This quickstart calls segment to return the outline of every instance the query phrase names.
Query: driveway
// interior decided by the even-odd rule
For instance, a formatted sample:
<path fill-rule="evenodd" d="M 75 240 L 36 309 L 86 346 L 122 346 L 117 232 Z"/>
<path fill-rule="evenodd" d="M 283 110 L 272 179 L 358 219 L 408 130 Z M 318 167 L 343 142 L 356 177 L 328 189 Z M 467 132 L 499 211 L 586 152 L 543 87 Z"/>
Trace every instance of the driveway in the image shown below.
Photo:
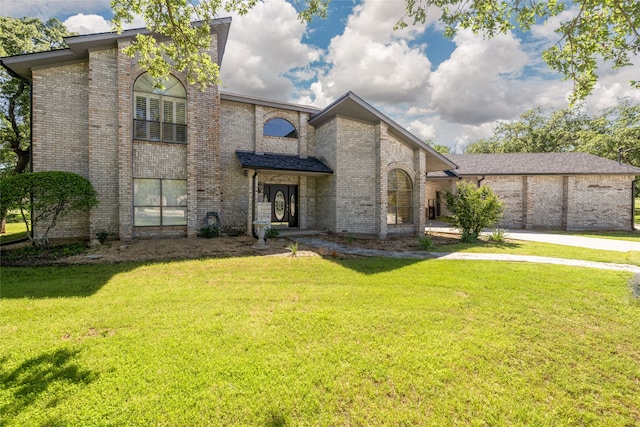
<path fill-rule="evenodd" d="M 528 230 L 507 230 L 505 237 L 509 239 L 540 242 L 602 250 L 616 251 L 621 252 L 640 251 L 640 242 L 599 238 L 562 234 Z M 458 233 L 457 230 L 441 223 L 427 227 L 427 231 L 446 233 Z M 480 234 L 490 235 L 491 231 L 487 230 Z"/>

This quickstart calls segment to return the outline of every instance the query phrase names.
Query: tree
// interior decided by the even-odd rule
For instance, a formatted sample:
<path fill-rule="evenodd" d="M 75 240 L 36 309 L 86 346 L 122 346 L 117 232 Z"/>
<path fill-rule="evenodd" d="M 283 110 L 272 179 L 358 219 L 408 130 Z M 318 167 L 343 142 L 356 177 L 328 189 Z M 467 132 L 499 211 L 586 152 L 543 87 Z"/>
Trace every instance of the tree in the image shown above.
<path fill-rule="evenodd" d="M 592 91 L 597 80 L 598 59 L 602 59 L 616 67 L 633 65 L 630 58 L 640 52 L 640 2 L 632 0 L 479 0 L 472 2 L 464 0 L 405 0 L 406 14 L 397 21 L 396 28 L 406 27 L 408 23 L 425 23 L 428 14 L 441 13 L 439 20 L 445 27 L 445 35 L 452 38 L 460 27 L 470 29 L 475 33 L 490 37 L 516 29 L 527 33 L 533 25 L 570 11 L 569 18 L 557 24 L 558 42 L 543 53 L 543 58 L 551 68 L 574 82 L 572 101 L 583 99 Z M 205 86 L 219 81 L 219 70 L 207 54 L 209 47 L 209 27 L 205 25 L 192 25 L 193 18 L 209 21 L 222 11 L 246 14 L 259 0 L 202 0 L 198 3 L 185 0 L 111 0 L 116 31 L 122 31 L 124 23 L 131 22 L 137 14 L 142 16 L 152 35 L 138 35 L 127 52 L 130 56 L 138 55 L 142 64 L 155 78 L 166 77 L 170 68 L 166 57 L 178 71 L 185 71 L 190 82 Z M 299 16 L 302 21 L 310 21 L 314 16 L 325 17 L 329 0 L 303 0 Z M 167 37 L 172 39 L 173 44 L 159 44 L 155 42 Z M 640 87 L 640 82 L 631 83 Z"/>
<path fill-rule="evenodd" d="M 640 105 L 634 104 L 628 99 L 622 99 L 617 106 L 603 110 L 592 116 L 586 114 L 581 108 L 577 107 L 554 111 L 544 112 L 538 107 L 522 114 L 519 120 L 512 122 L 501 122 L 495 127 L 493 136 L 475 142 L 466 147 L 465 152 L 470 153 L 557 152 L 568 152 L 575 151 L 586 152 L 617 161 L 620 154 L 620 161 L 640 166 Z"/>
<path fill-rule="evenodd" d="M 0 210 L 20 209 L 33 246 L 48 246 L 48 233 L 55 225 L 57 221 L 72 211 L 79 210 L 87 211 L 98 204 L 96 193 L 92 185 L 86 178 L 71 172 L 53 171 L 45 171 L 13 175 L 0 179 Z M 30 232 L 29 222 L 31 222 L 31 231 L 40 225 L 44 228 L 44 232 L 39 235 Z M 31 221 L 27 220 L 26 212 L 31 212 Z"/>
<path fill-rule="evenodd" d="M 4 68 L 0 68 L 0 175 L 26 172 L 30 159 L 30 87 L 28 83 L 21 79 L 11 76 Z M 63 37 L 71 34 L 58 19 L 51 19 L 45 22 L 35 18 L 13 18 L 1 16 L 0 21 L 0 57 L 43 51 L 65 47 Z"/>
<path fill-rule="evenodd" d="M 550 68 L 560 73 L 564 78 L 573 80 L 574 88 L 571 98 L 572 104 L 588 96 L 592 91 L 598 78 L 597 72 L 599 59 L 612 64 L 615 68 L 633 65 L 631 57 L 640 53 L 640 2 L 633 0 L 478 0 L 470 3 L 465 0 L 406 0 L 406 16 L 398 22 L 397 27 L 407 27 L 406 19 L 424 23 L 431 7 L 437 7 L 443 12 L 439 19 L 445 26 L 445 35 L 452 38 L 459 28 L 471 29 L 474 33 L 483 35 L 490 38 L 498 34 L 503 34 L 513 29 L 527 33 L 534 25 L 566 12 L 567 18 L 559 23 L 555 31 L 559 36 L 559 41 L 543 52 L 542 56 Z M 640 81 L 631 81 L 632 86 L 640 87 Z"/>
<path fill-rule="evenodd" d="M 436 144 L 429 140 L 425 142 L 428 145 L 432 148 L 437 152 L 441 154 L 450 154 L 451 152 L 451 147 L 444 145 L 440 144 Z"/>
<path fill-rule="evenodd" d="M 483 228 L 491 226 L 497 222 L 502 216 L 502 204 L 498 198 L 488 186 L 482 186 L 478 187 L 471 183 L 462 181 L 456 185 L 455 191 L 445 191 L 444 196 L 448 211 L 452 214 L 448 221 L 455 227 L 462 231 L 462 242 L 472 242 L 477 240 L 480 232 Z"/>
<path fill-rule="evenodd" d="M 588 127 L 589 119 L 580 107 L 572 107 L 555 111 L 545 112 L 539 107 L 527 111 L 520 115 L 520 119 L 514 122 L 499 122 L 494 129 L 494 135 L 488 138 L 479 140 L 466 147 L 465 152 L 470 153 L 499 153 L 536 152 L 559 152 L 574 151 L 581 143 L 580 135 Z"/>

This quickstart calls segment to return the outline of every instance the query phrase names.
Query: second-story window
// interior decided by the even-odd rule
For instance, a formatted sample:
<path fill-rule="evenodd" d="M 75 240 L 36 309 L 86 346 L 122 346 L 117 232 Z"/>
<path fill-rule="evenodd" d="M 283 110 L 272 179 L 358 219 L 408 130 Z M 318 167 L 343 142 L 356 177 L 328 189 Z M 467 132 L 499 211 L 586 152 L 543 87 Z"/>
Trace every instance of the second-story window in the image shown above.
<path fill-rule="evenodd" d="M 263 133 L 264 136 L 270 136 L 275 137 L 297 139 L 298 135 L 296 128 L 288 121 L 284 119 L 280 118 L 274 118 L 269 120 L 264 124 Z"/>
<path fill-rule="evenodd" d="M 134 87 L 134 139 L 178 143 L 186 143 L 187 105 L 185 88 L 177 78 L 171 76 L 163 82 L 163 89 L 154 87 L 153 80 L 149 74 L 145 73 L 136 80 Z"/>

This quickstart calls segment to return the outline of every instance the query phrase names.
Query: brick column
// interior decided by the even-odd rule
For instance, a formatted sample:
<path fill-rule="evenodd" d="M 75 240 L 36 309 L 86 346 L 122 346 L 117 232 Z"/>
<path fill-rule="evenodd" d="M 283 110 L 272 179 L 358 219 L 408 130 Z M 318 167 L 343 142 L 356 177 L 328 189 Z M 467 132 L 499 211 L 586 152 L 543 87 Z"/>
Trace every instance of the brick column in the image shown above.
<path fill-rule="evenodd" d="M 426 152 L 421 149 L 416 149 L 414 152 L 414 169 L 416 173 L 413 191 L 414 205 L 414 210 L 417 209 L 417 212 L 414 211 L 414 230 L 417 235 L 422 235 L 424 232 L 426 224 Z"/>
<path fill-rule="evenodd" d="M 133 60 L 121 51 L 129 45 L 129 41 L 118 41 L 117 72 L 118 128 L 118 160 L 119 224 L 119 239 L 124 240 L 129 240 L 133 238 L 133 209 L 132 154 L 133 147 L 132 132 L 132 78 Z"/>
<path fill-rule="evenodd" d="M 378 225 L 378 237 L 381 239 L 386 239 L 388 231 L 387 222 L 387 213 L 388 195 L 387 188 L 388 180 L 387 176 L 388 170 L 387 170 L 389 150 L 388 133 L 388 128 L 385 122 L 381 122 L 375 127 L 378 157 L 378 184 L 378 189 L 377 206 L 379 222 Z"/>

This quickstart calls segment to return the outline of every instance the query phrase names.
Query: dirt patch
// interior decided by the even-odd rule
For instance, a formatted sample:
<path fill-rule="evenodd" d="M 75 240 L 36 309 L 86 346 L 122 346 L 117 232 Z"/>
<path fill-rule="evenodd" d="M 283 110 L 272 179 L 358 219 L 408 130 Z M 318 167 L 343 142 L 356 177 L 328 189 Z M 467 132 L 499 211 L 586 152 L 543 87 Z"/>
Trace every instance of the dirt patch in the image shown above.
<path fill-rule="evenodd" d="M 7 252 L 30 246 L 28 242 L 2 247 L 3 265 L 30 266 L 37 265 L 111 263 L 130 262 L 151 262 L 193 259 L 256 256 L 293 256 L 289 248 L 295 241 L 295 236 L 268 240 L 267 249 L 256 249 L 257 240 L 249 236 L 224 236 L 209 239 L 201 238 L 176 238 L 121 241 L 108 241 L 102 245 L 90 246 L 84 253 L 67 256 L 52 257 L 48 256 L 27 256 L 16 259 L 6 256 Z M 329 234 L 322 234 L 317 237 L 349 247 L 394 251 L 418 251 L 418 240 L 415 236 L 399 237 L 392 237 L 385 240 L 348 237 Z M 458 242 L 455 236 L 444 234 L 434 234 L 432 237 L 435 245 L 443 245 Z M 318 248 L 299 244 L 296 257 L 318 256 Z M 334 256 L 345 257 L 345 254 L 331 254 Z"/>

